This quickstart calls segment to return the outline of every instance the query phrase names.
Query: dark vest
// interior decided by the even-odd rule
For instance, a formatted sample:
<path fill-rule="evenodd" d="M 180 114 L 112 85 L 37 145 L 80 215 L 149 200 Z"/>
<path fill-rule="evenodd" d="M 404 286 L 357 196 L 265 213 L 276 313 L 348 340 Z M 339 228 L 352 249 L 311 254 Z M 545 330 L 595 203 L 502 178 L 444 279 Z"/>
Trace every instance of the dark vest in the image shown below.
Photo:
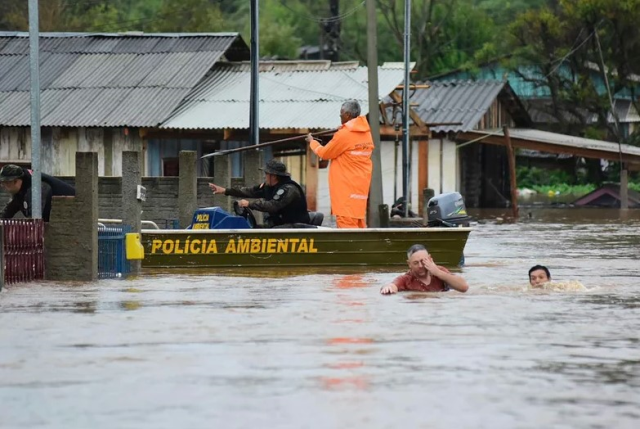
<path fill-rule="evenodd" d="M 310 220 L 307 208 L 306 198 L 302 187 L 297 183 L 289 178 L 282 178 L 280 183 L 273 187 L 268 187 L 265 191 L 265 200 L 270 201 L 276 195 L 277 191 L 286 185 L 289 187 L 292 185 L 296 187 L 298 191 L 298 197 L 284 210 L 276 214 L 269 215 L 269 220 L 273 227 L 286 224 L 303 223 L 307 224 Z"/>

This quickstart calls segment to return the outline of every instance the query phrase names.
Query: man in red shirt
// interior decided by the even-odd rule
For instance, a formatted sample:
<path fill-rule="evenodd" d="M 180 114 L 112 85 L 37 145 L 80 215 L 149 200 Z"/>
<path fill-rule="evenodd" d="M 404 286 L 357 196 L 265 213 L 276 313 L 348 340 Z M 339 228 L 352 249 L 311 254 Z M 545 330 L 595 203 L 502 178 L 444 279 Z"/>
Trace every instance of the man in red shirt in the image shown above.
<path fill-rule="evenodd" d="M 452 274 L 446 268 L 436 265 L 426 249 L 423 245 L 417 244 L 410 247 L 407 253 L 408 259 L 408 264 L 410 269 L 406 274 L 399 276 L 391 283 L 381 288 L 381 294 L 392 294 L 401 291 L 432 292 L 441 292 L 453 289 L 463 293 L 468 290 L 468 286 L 466 282 L 462 277 Z"/>

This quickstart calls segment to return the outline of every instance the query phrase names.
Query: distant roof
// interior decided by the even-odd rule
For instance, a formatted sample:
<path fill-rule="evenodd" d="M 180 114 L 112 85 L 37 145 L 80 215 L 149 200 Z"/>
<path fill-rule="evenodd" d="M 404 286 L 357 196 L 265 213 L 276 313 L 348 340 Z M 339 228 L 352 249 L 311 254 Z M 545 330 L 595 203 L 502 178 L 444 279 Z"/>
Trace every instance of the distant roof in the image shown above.
<path fill-rule="evenodd" d="M 509 133 L 513 146 L 517 148 L 524 148 L 553 153 L 567 153 L 583 157 L 617 160 L 621 151 L 624 162 L 640 163 L 640 147 L 597 140 L 531 129 L 523 129 L 511 128 Z M 477 140 L 488 143 L 502 144 L 504 135 L 503 130 L 472 130 L 462 134 L 458 134 L 457 138 L 461 140 Z"/>
<path fill-rule="evenodd" d="M 368 82 L 367 67 L 361 67 L 355 62 L 341 63 L 320 60 L 316 61 L 280 61 L 260 63 L 259 88 L 259 124 L 261 129 L 305 128 L 330 129 L 340 125 L 339 113 L 342 103 L 349 99 L 359 100 L 363 116 L 368 113 Z M 171 118 L 162 124 L 162 128 L 185 129 L 219 129 L 230 128 L 245 129 L 249 127 L 250 87 L 250 65 L 246 63 L 218 63 L 210 74 L 185 100 Z M 403 63 L 386 63 L 378 69 L 379 99 L 389 94 L 403 81 L 404 72 Z"/>
<path fill-rule="evenodd" d="M 41 120 L 43 126 L 103 127 L 124 126 L 156 126 L 170 116 L 179 104 L 203 78 L 219 59 L 240 60 L 247 59 L 249 54 L 248 46 L 237 33 L 168 33 L 148 34 L 137 32 L 115 34 L 101 33 L 41 33 L 40 46 Z M 28 32 L 0 32 L 0 126 L 30 126 L 30 108 L 29 45 Z"/>
<path fill-rule="evenodd" d="M 509 106 L 504 106 L 510 109 L 515 121 L 521 125 L 529 125 L 529 119 L 525 109 L 515 95 L 506 81 L 452 81 L 448 82 L 426 82 L 431 87 L 424 89 L 416 89 L 411 95 L 410 102 L 418 105 L 414 109 L 425 123 L 461 123 L 461 125 L 448 125 L 434 126 L 430 128 L 433 133 L 466 131 L 476 129 L 480 121 L 501 94 L 505 101 L 509 100 Z M 388 108 L 387 115 L 393 115 Z"/>
<path fill-rule="evenodd" d="M 620 185 L 616 183 L 608 183 L 574 201 L 573 204 L 579 206 L 610 207 L 620 207 Z M 640 193 L 629 189 L 627 189 L 629 208 L 640 208 Z"/>

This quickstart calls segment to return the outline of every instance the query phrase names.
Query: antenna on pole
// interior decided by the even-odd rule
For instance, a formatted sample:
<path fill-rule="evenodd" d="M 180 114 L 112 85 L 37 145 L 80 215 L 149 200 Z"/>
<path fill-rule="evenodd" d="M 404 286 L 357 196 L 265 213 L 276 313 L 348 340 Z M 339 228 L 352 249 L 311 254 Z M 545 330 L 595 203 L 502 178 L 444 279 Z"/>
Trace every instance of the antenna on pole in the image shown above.
<path fill-rule="evenodd" d="M 29 0 L 28 6 L 29 22 L 29 40 L 30 52 L 29 56 L 30 64 L 30 96 L 31 118 L 30 128 L 31 136 L 31 160 L 32 176 L 31 195 L 32 219 L 42 219 L 41 184 L 41 155 L 40 100 L 39 45 L 39 9 L 38 0 Z"/>

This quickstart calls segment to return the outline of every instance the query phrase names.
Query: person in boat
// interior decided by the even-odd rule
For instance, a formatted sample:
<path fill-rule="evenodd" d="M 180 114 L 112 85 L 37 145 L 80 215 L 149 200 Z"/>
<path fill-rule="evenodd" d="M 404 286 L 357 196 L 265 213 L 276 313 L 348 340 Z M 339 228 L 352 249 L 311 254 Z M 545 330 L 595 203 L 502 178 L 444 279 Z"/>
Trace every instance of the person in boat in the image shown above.
<path fill-rule="evenodd" d="M 19 211 L 27 218 L 32 217 L 32 171 L 22 167 L 12 164 L 6 164 L 0 171 L 0 186 L 12 196 L 11 200 L 9 201 L 0 213 L 0 219 L 6 219 L 13 218 Z M 59 179 L 43 173 L 41 173 L 41 200 L 42 218 L 45 222 L 49 222 L 53 196 L 75 196 L 75 188 Z"/>
<path fill-rule="evenodd" d="M 353 99 L 342 103 L 340 113 L 341 127 L 324 147 L 309 134 L 306 139 L 314 153 L 319 157 L 326 160 L 330 160 L 329 173 L 329 186 L 332 214 L 336 215 L 337 228 L 366 228 L 366 215 L 367 203 L 373 168 L 371 158 L 374 147 L 369 125 L 365 116 L 360 116 L 361 109 L 359 103 Z"/>
<path fill-rule="evenodd" d="M 540 287 L 544 283 L 551 281 L 551 276 L 549 271 L 547 267 L 540 265 L 535 265 L 528 271 L 530 285 L 534 288 Z"/>
<path fill-rule="evenodd" d="M 292 224 L 307 224 L 311 221 L 307 208 L 306 197 L 301 186 L 291 179 L 284 163 L 273 159 L 268 162 L 265 167 L 261 169 L 265 172 L 265 183 L 251 187 L 225 188 L 209 182 L 209 186 L 213 193 L 242 198 L 255 198 L 253 202 L 243 199 L 238 201 L 238 206 L 267 213 L 266 226 L 275 227 Z"/>
<path fill-rule="evenodd" d="M 415 244 L 409 248 L 407 252 L 409 271 L 406 273 L 395 278 L 392 283 L 384 286 L 380 289 L 381 294 L 393 294 L 402 291 L 429 292 L 439 292 L 448 291 L 451 289 L 465 293 L 468 289 L 467 282 L 460 276 L 453 274 L 444 267 L 436 265 L 425 247 L 419 244 Z"/>

